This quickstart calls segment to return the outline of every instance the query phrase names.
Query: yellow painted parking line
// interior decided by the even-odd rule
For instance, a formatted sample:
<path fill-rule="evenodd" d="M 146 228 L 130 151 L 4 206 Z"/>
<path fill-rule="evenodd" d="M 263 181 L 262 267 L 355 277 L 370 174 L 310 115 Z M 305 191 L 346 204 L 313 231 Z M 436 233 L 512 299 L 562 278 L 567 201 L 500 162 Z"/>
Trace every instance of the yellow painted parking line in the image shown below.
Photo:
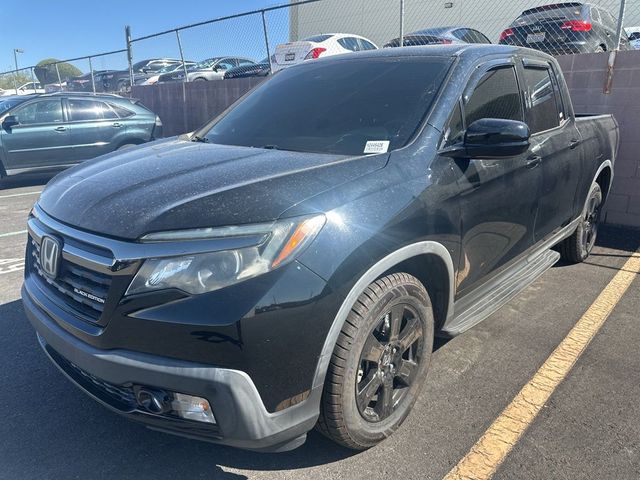
<path fill-rule="evenodd" d="M 460 462 L 446 475 L 445 480 L 477 480 L 490 479 L 532 422 L 558 386 L 568 374 L 578 359 L 595 336 L 636 277 L 640 272 L 640 249 L 630 257 L 568 334 L 531 379 L 521 390 Z"/>
<path fill-rule="evenodd" d="M 13 194 L 4 195 L 0 195 L 0 199 L 5 198 L 19 197 L 20 196 L 35 195 L 41 193 L 41 191 L 36 191 L 32 192 L 28 192 Z"/>

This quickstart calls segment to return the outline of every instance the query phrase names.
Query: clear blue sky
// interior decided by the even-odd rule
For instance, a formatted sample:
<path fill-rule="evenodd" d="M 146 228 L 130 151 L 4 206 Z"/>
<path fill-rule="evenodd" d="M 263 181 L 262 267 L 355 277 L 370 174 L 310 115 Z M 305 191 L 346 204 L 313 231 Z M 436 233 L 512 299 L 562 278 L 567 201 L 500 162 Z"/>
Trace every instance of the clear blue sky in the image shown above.
<path fill-rule="evenodd" d="M 183 25 L 289 2 L 285 0 L 170 0 L 36 0 L 20 1 L 0 0 L 0 16 L 2 23 L 0 34 L 0 72 L 13 69 L 13 47 L 25 50 L 18 57 L 19 67 L 33 65 L 45 58 L 65 59 L 125 48 L 124 26 L 130 24 L 134 38 Z M 242 55 L 258 60 L 266 56 L 261 19 L 255 16 L 193 29 L 181 33 L 185 58 L 197 61 L 208 57 L 220 55 Z M 134 61 L 157 56 L 179 57 L 175 34 L 137 43 L 133 45 Z M 283 10 L 267 14 L 269 41 L 272 47 L 288 38 L 288 13 Z M 93 60 L 94 69 L 109 68 L 125 68 L 127 58 L 122 54 Z M 88 62 L 74 62 L 82 71 L 88 71 Z"/>

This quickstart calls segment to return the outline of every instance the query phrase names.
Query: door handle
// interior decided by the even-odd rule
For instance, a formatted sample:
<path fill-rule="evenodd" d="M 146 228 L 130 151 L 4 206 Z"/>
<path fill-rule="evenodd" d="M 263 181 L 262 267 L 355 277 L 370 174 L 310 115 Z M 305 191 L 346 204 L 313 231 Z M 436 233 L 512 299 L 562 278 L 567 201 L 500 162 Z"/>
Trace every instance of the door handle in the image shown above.
<path fill-rule="evenodd" d="M 119 128 L 123 126 L 122 124 L 118 122 L 115 122 L 111 125 L 115 128 Z"/>
<path fill-rule="evenodd" d="M 53 129 L 57 132 L 65 132 L 67 130 L 66 127 L 62 126 L 60 126 Z"/>
<path fill-rule="evenodd" d="M 574 149 L 581 144 L 580 140 L 572 139 L 569 145 L 570 150 L 571 149 Z"/>
<path fill-rule="evenodd" d="M 526 167 L 527 168 L 534 168 L 538 166 L 541 162 L 543 158 L 537 155 L 534 155 L 527 158 Z"/>

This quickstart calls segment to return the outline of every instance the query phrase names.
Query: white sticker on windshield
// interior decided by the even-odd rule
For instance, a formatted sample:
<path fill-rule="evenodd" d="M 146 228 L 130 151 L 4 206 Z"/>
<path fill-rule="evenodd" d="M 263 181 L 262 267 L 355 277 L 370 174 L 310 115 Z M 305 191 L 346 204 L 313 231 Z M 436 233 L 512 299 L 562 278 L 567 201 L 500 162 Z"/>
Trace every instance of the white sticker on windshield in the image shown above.
<path fill-rule="evenodd" d="M 364 154 L 374 154 L 387 153 L 389 146 L 390 141 L 367 141 L 366 146 L 365 144 Z"/>

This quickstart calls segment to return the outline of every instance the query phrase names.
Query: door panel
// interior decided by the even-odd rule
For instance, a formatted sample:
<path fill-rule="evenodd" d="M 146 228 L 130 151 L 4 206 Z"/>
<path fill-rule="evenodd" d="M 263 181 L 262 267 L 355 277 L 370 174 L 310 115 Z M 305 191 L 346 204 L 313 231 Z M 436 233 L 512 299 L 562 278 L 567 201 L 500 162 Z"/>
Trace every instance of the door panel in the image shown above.
<path fill-rule="evenodd" d="M 492 276 L 496 271 L 531 247 L 534 241 L 533 232 L 540 181 L 540 171 L 531 159 L 531 152 L 499 159 L 474 158 L 457 161 L 460 209 L 461 213 L 462 249 L 457 280 L 459 296 L 463 296 L 468 290 Z M 499 118 L 523 121 L 523 104 L 513 65 L 492 70 L 482 75 L 465 105 L 465 129 L 472 121 L 484 118 Z"/>
<path fill-rule="evenodd" d="M 58 98 L 38 100 L 17 108 L 12 114 L 18 118 L 19 124 L 7 130 L 1 129 L 2 143 L 6 155 L 5 168 L 10 169 L 16 169 L 62 165 L 69 163 L 71 148 L 68 124 L 64 120 L 61 100 Z"/>
<path fill-rule="evenodd" d="M 541 184 L 538 202 L 538 209 L 534 229 L 536 242 L 543 239 L 572 220 L 574 200 L 581 173 L 581 148 L 577 148 L 581 139 L 580 135 L 572 120 L 567 120 L 558 86 L 553 73 L 548 67 L 523 67 L 521 78 L 524 84 L 526 107 L 526 120 L 532 133 L 531 142 L 531 153 L 540 158 Z"/>
<path fill-rule="evenodd" d="M 71 121 L 69 124 L 71 139 L 73 146 L 73 160 L 77 162 L 98 156 L 114 150 L 113 139 L 125 130 L 125 123 L 119 119 L 113 110 L 103 102 L 95 100 L 68 98 L 68 105 L 69 116 Z"/>

